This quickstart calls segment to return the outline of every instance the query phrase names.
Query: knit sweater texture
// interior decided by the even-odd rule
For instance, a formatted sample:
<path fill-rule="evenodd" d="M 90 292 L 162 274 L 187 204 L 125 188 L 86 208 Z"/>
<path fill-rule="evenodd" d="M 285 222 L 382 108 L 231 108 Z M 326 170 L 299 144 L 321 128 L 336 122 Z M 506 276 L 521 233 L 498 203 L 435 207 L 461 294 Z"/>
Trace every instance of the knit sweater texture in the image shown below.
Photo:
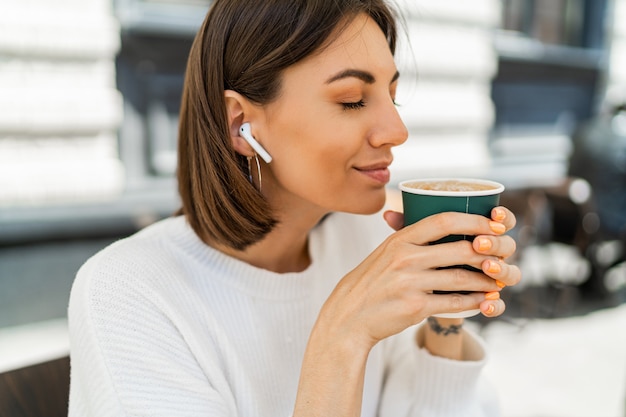
<path fill-rule="evenodd" d="M 204 244 L 188 225 L 184 217 L 168 218 L 106 248 L 88 260 L 78 273 L 71 292 L 69 311 L 71 358 L 69 417 L 114 416 L 289 417 L 293 411 L 302 359 L 309 335 L 322 305 L 339 280 L 362 261 L 391 232 L 380 216 L 362 216 L 334 213 L 309 233 L 309 247 L 312 263 L 304 272 L 279 274 L 255 267 L 226 255 Z M 416 326 L 376 344 L 368 357 L 362 411 L 362 417 L 447 416 L 497 416 L 497 407 L 481 395 L 480 375 L 485 359 L 477 361 L 455 361 L 433 356 L 415 344 Z M 482 353 L 483 345 L 473 335 L 470 341 Z"/>

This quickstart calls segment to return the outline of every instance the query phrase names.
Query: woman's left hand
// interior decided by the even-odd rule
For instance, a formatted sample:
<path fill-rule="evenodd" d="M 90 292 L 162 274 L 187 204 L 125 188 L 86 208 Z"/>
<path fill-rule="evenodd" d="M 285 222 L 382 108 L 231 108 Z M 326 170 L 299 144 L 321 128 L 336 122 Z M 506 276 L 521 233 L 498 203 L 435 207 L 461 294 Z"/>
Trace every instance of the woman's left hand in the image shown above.
<path fill-rule="evenodd" d="M 500 206 L 491 210 L 492 229 L 499 231 L 498 235 L 478 235 L 473 241 L 472 246 L 475 252 L 484 256 L 481 267 L 483 273 L 496 281 L 500 288 L 516 285 L 521 279 L 521 270 L 515 265 L 509 264 L 503 261 L 515 254 L 516 246 L 515 241 L 505 233 L 515 227 L 516 221 L 515 215 L 507 208 Z M 505 304 L 498 294 L 489 293 L 489 299 L 484 300 L 480 305 L 481 313 L 489 318 L 501 315 L 505 310 Z M 402 213 L 393 211 L 385 211 L 384 217 L 388 224 L 395 230 L 400 230 L 403 226 L 404 217 Z"/>

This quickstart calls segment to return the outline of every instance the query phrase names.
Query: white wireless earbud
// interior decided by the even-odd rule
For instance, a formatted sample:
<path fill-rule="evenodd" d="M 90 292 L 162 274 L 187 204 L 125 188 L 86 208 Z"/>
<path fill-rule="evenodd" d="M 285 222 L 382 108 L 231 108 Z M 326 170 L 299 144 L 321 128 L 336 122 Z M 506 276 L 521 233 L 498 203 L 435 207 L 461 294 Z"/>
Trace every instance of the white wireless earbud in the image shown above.
<path fill-rule="evenodd" d="M 240 136 L 244 138 L 250 145 L 261 157 L 265 162 L 269 164 L 272 160 L 272 158 L 269 154 L 256 139 L 252 136 L 251 132 L 250 123 L 245 123 L 241 125 L 239 130 Z"/>

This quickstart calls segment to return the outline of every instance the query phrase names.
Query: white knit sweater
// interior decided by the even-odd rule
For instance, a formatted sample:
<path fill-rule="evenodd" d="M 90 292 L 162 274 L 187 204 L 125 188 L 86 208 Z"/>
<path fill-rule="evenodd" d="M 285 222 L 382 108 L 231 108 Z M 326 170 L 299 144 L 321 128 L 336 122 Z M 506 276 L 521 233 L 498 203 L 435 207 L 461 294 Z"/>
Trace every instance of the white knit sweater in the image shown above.
<path fill-rule="evenodd" d="M 279 274 L 256 268 L 213 249 L 201 242 L 182 217 L 166 219 L 108 247 L 89 260 L 79 271 L 71 293 L 69 312 L 71 347 L 71 387 L 69 416 L 74 417 L 105 416 L 289 417 L 293 410 L 302 358 L 309 334 L 321 306 L 339 279 L 364 259 L 390 230 L 379 217 L 333 214 L 310 233 L 311 266 L 303 272 Z M 376 345 L 369 356 L 363 399 L 362 416 L 491 416 L 497 414 L 493 404 L 486 406 L 479 398 L 478 379 L 484 362 L 460 362 L 434 357 L 416 346 L 413 328 Z"/>

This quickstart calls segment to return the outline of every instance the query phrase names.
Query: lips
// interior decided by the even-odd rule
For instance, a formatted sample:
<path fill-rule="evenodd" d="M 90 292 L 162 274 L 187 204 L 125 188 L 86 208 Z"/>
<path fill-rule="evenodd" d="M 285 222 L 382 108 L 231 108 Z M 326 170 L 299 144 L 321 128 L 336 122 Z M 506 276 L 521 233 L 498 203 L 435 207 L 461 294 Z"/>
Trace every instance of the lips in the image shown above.
<path fill-rule="evenodd" d="M 367 176 L 371 179 L 379 183 L 383 184 L 387 184 L 390 180 L 390 172 L 388 168 L 391 162 L 385 161 L 386 162 L 381 162 L 364 166 L 354 167 L 357 171 Z"/>

